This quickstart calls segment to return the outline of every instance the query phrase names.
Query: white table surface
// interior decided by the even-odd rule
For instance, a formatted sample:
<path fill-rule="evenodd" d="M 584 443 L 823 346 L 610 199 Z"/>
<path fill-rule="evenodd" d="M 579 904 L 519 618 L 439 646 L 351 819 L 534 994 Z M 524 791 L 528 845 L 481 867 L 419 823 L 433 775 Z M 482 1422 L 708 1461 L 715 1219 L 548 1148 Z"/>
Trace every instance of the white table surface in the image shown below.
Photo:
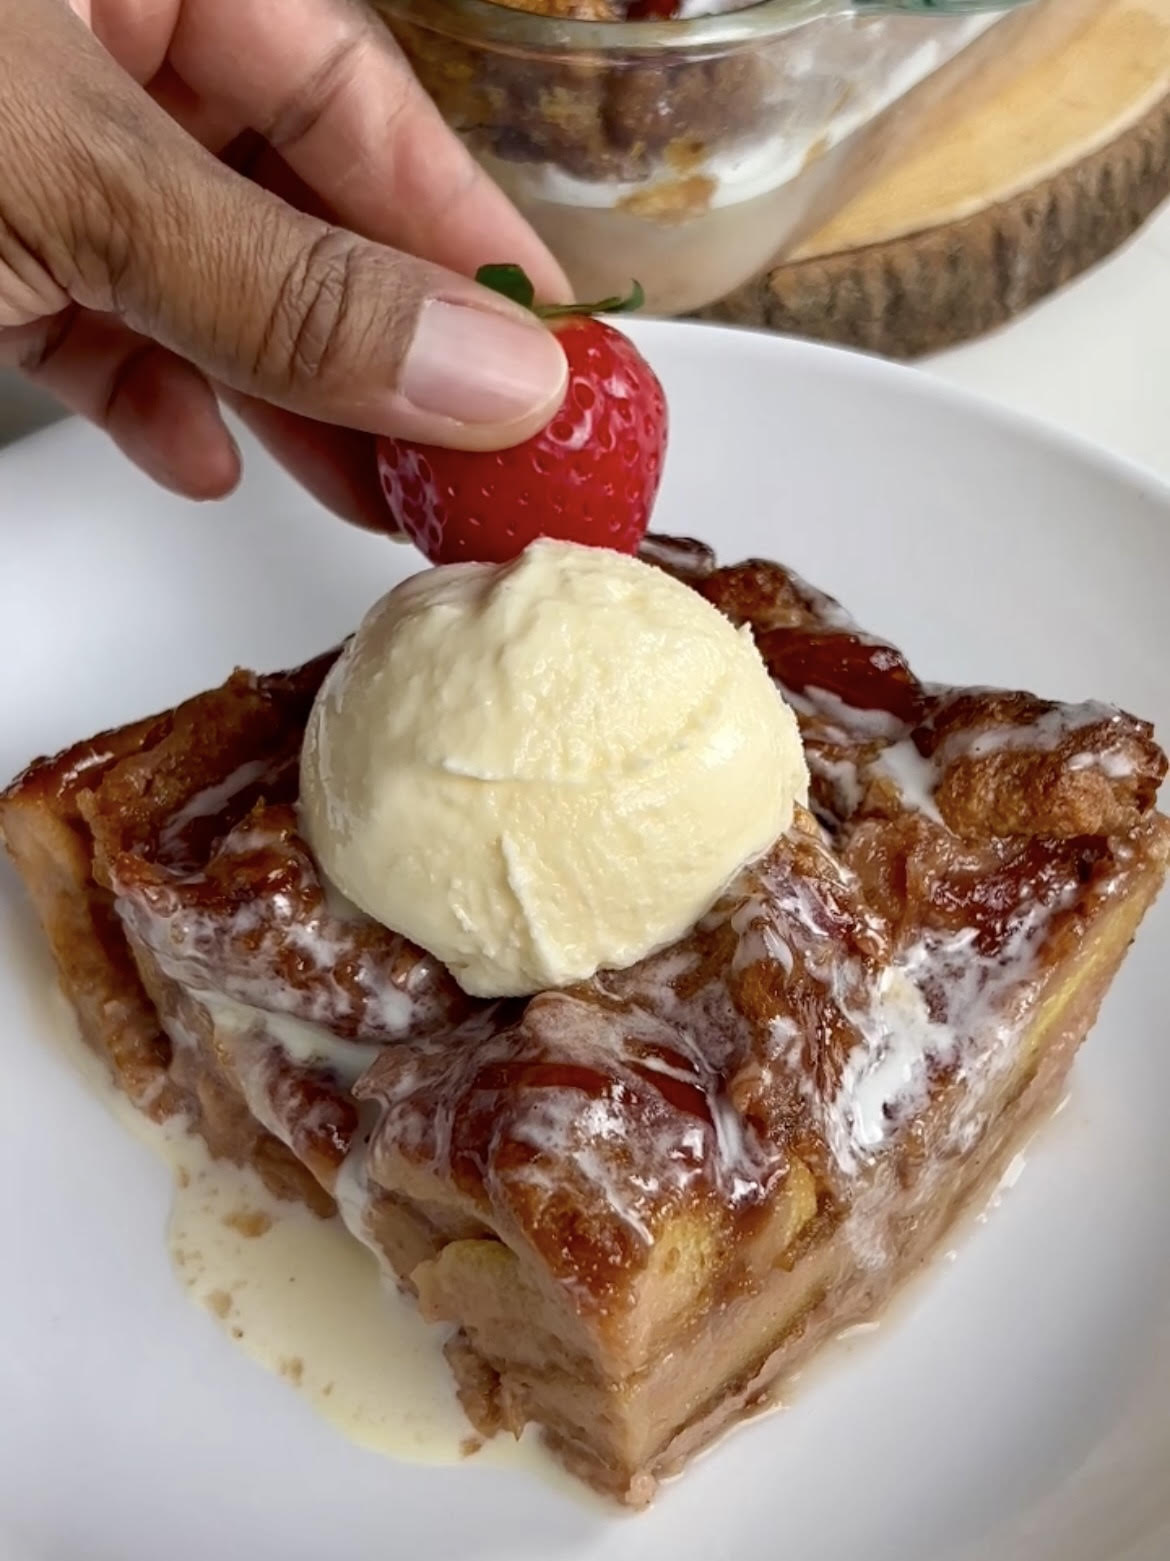
<path fill-rule="evenodd" d="M 1170 478 L 1170 204 L 1124 250 L 996 335 L 928 360 L 922 367 L 929 372 L 1076 432 Z M 48 399 L 30 391 L 13 377 L 0 374 L 0 445 L 23 435 L 57 415 Z"/>

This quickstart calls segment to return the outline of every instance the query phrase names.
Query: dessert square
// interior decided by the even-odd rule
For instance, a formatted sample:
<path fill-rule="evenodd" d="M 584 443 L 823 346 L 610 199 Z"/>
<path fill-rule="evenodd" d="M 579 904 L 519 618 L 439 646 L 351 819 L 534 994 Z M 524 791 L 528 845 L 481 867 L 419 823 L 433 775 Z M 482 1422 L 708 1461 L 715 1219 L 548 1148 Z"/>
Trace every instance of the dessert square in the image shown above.
<path fill-rule="evenodd" d="M 450 1338 L 447 1351 L 468 1416 L 484 1435 L 537 1422 L 572 1470 L 634 1506 L 723 1428 L 762 1406 L 825 1340 L 871 1315 L 932 1249 L 1060 1093 L 1070 1063 L 1166 870 L 1170 825 L 1154 808 L 1166 763 L 1148 724 L 1103 704 L 1060 705 L 1025 694 L 922 684 L 895 648 L 861 630 L 837 603 L 773 562 L 719 568 L 702 544 L 657 538 L 642 553 L 751 631 L 780 693 L 796 711 L 812 779 L 810 806 L 681 939 L 633 965 L 526 998 L 473 999 L 434 957 L 355 910 L 326 881 L 300 831 L 298 770 L 307 718 L 333 656 L 280 676 L 237 672 L 221 689 L 32 765 L 0 798 L 0 831 L 35 903 L 84 1033 L 134 1103 L 156 1117 L 184 1115 L 216 1154 L 253 1165 L 272 1190 L 343 1218 Z"/>

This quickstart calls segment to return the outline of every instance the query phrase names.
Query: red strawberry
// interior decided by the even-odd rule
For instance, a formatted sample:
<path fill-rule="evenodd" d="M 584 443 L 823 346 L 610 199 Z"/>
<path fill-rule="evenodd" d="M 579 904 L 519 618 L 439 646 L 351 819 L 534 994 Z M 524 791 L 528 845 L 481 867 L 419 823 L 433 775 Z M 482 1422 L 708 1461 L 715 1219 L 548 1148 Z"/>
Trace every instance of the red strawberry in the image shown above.
<path fill-rule="evenodd" d="M 658 378 L 628 338 L 600 320 L 575 308 L 549 310 L 569 363 L 568 387 L 562 408 L 544 431 L 517 447 L 494 453 L 460 452 L 393 439 L 378 440 L 378 462 L 383 492 L 397 525 L 434 564 L 468 560 L 506 562 L 540 536 L 635 552 L 645 532 L 662 472 L 667 432 L 666 402 Z M 479 278 L 531 304 L 531 284 L 515 285 L 516 268 L 490 267 Z M 622 308 L 622 300 L 611 300 L 594 308 Z"/>

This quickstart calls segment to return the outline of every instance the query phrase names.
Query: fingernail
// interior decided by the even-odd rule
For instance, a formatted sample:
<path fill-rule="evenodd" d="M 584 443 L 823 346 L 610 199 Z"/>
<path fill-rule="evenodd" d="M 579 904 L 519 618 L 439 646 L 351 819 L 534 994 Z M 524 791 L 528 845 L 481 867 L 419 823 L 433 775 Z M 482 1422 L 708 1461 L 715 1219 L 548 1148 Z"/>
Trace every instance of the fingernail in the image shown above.
<path fill-rule="evenodd" d="M 506 424 L 529 416 L 554 403 L 563 393 L 567 371 L 564 354 L 554 335 L 534 319 L 531 325 L 504 314 L 433 299 L 423 306 L 403 370 L 401 392 L 418 410 L 472 425 Z"/>

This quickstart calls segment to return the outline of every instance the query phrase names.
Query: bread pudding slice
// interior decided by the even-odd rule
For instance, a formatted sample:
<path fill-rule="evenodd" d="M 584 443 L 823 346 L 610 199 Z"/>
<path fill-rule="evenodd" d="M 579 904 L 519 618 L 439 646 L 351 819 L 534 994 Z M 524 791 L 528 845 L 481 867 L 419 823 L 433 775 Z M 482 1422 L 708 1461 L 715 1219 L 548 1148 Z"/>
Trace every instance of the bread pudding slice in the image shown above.
<path fill-rule="evenodd" d="M 657 539 L 645 552 L 753 632 L 778 687 L 798 712 L 813 781 L 812 806 L 681 941 L 632 967 L 524 1000 L 472 1000 L 434 959 L 346 904 L 323 880 L 296 826 L 297 759 L 309 706 L 331 657 L 281 677 L 244 674 L 170 712 L 34 764 L 0 799 L 0 829 L 41 916 L 86 1036 L 144 1111 L 186 1114 L 215 1153 L 254 1165 L 270 1187 L 325 1214 L 335 1207 L 449 1335 L 448 1352 L 468 1414 L 484 1434 L 538 1422 L 572 1469 L 633 1505 L 727 1424 L 761 1404 L 828 1337 L 871 1314 L 940 1239 L 965 1201 L 998 1170 L 1027 1126 L 1052 1103 L 1170 857 L 1170 824 L 1154 810 L 1166 763 L 1147 724 L 1104 705 L 1059 706 L 1024 694 L 922 685 L 895 648 L 862 632 L 836 603 L 770 562 L 720 569 L 701 545 Z"/>

